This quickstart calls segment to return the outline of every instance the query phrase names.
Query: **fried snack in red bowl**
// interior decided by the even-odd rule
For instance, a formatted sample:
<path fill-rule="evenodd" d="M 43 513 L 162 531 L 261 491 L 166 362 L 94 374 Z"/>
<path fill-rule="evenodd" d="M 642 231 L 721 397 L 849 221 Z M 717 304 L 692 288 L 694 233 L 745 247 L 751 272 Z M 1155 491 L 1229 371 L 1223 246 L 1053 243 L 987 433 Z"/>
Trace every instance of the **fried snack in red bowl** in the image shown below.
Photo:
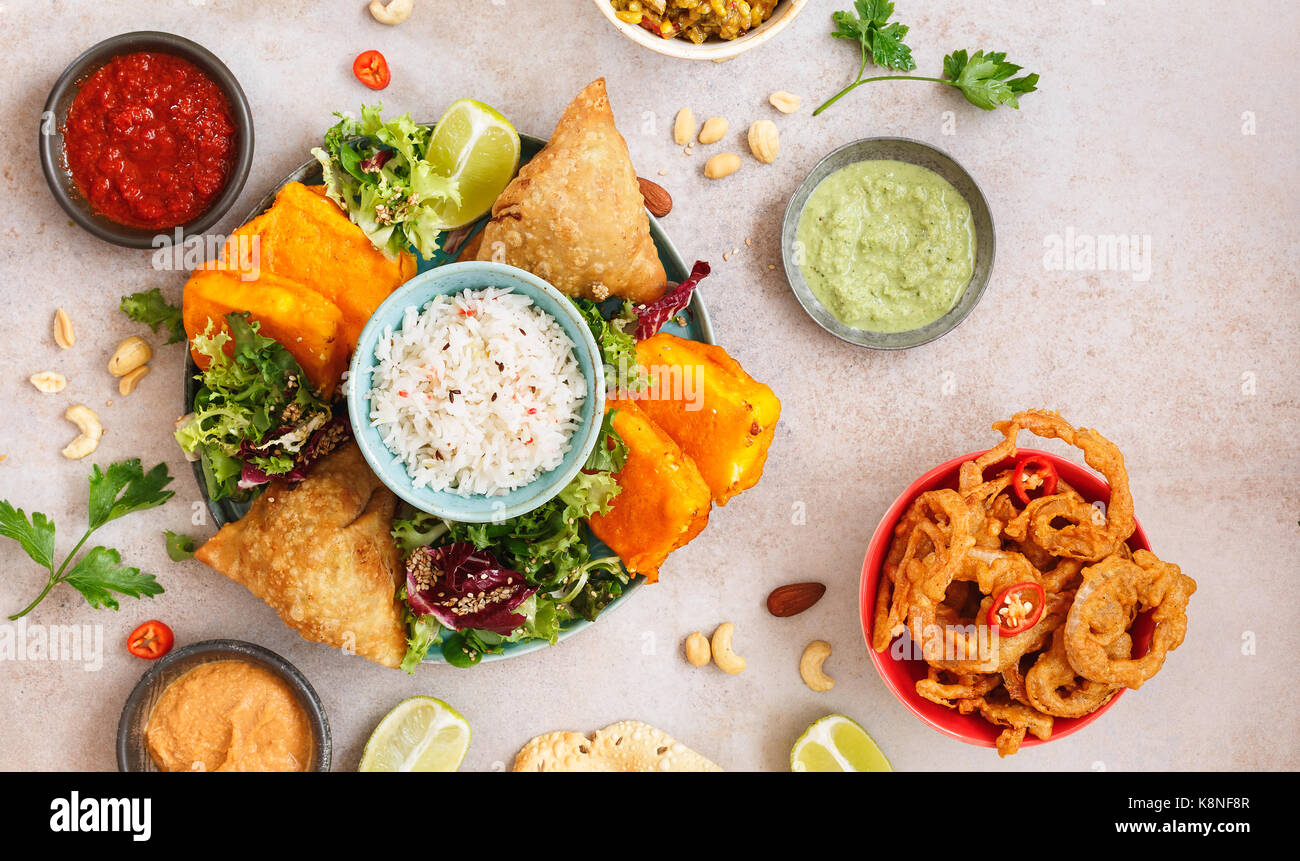
<path fill-rule="evenodd" d="M 888 649 L 881 653 L 872 648 L 875 631 L 877 594 L 884 564 L 894 537 L 895 527 L 914 500 L 930 490 L 957 489 L 960 466 L 987 453 L 980 451 L 957 457 L 928 471 L 901 493 L 884 516 L 870 541 L 862 569 L 860 599 L 861 622 L 871 658 L 883 681 L 906 708 L 931 727 L 948 736 L 973 745 L 999 748 L 998 739 L 1004 729 L 991 723 L 975 708 L 967 713 L 935 703 L 917 693 L 916 683 L 930 676 L 930 669 L 906 632 L 890 640 Z M 1017 447 L 1014 455 L 988 467 L 983 474 L 987 478 L 1030 458 L 1041 458 L 1052 465 L 1060 479 L 1090 502 L 1110 503 L 1110 486 L 1101 478 L 1074 462 L 1045 451 Z M 1124 692 L 1122 687 L 1091 713 L 1075 718 L 1056 717 L 1052 720 L 1049 739 L 1040 739 L 1028 733 L 1018 745 L 1025 748 L 1064 737 L 1092 723 L 1115 703 Z M 1134 659 L 1145 655 L 1150 647 L 1154 626 L 1150 611 L 1139 614 L 1129 630 Z M 1132 533 L 1126 542 L 1131 551 L 1150 550 L 1149 541 L 1135 518 Z"/>

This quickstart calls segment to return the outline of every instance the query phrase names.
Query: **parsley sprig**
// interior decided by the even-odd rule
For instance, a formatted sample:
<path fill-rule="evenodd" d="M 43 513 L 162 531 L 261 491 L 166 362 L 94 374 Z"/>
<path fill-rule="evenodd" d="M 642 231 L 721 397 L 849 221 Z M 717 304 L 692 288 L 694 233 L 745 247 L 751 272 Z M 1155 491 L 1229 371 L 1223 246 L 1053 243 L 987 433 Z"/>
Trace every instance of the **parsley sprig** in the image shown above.
<path fill-rule="evenodd" d="M 855 0 L 856 15 L 842 11 L 833 14 L 836 27 L 833 37 L 859 41 L 861 50 L 861 64 L 856 79 L 816 109 L 812 115 L 818 115 L 859 86 L 876 81 L 895 80 L 926 81 L 950 86 L 960 90 L 969 102 L 985 110 L 992 110 L 1003 105 L 1018 109 L 1018 96 L 1035 91 L 1039 76 L 1035 73 L 1014 77 L 1023 67 L 1006 61 L 1006 52 L 986 52 L 980 49 L 969 55 L 965 49 L 955 51 L 944 58 L 944 78 L 913 75 L 884 75 L 864 77 L 869 63 L 886 68 L 907 71 L 915 68 L 910 48 L 902 41 L 909 29 L 906 25 L 888 21 L 894 10 L 894 3 L 887 0 Z"/>
<path fill-rule="evenodd" d="M 184 342 L 186 338 L 181 309 L 167 302 L 157 287 L 121 297 L 120 310 L 134 321 L 147 325 L 156 333 L 161 327 L 167 330 L 169 337 L 165 344 Z"/>
<path fill-rule="evenodd" d="M 89 480 L 88 528 L 59 566 L 55 568 L 55 523 L 42 513 L 34 512 L 29 516 L 6 500 L 0 500 L 0 535 L 17 541 L 30 558 L 48 571 L 50 576 L 43 590 L 28 606 L 7 618 L 15 620 L 31 612 L 57 584 L 66 583 L 79 591 L 93 608 L 108 607 L 117 611 L 119 605 L 114 593 L 136 598 L 161 594 L 163 590 L 152 574 L 143 573 L 137 568 L 122 565 L 119 551 L 98 545 L 74 561 L 80 549 L 95 531 L 109 522 L 131 513 L 161 505 L 173 496 L 173 491 L 163 489 L 172 479 L 165 464 L 161 463 L 146 473 L 137 458 L 111 464 L 104 472 L 94 465 Z"/>

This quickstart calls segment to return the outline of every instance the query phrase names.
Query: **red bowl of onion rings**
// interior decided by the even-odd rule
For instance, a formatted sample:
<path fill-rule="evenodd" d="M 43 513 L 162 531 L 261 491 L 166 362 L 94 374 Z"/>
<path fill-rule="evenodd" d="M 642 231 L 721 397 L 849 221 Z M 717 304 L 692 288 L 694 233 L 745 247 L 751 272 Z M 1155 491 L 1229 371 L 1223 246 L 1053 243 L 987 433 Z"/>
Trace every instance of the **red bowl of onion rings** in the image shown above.
<path fill-rule="evenodd" d="M 861 577 L 860 610 L 862 626 L 871 659 L 882 679 L 903 705 L 926 724 L 948 736 L 976 746 L 995 747 L 1001 730 L 976 712 L 965 714 L 932 701 L 917 693 L 916 683 L 929 677 L 930 667 L 920 656 L 907 631 L 892 639 L 888 649 L 881 653 L 872 648 L 877 593 L 882 570 L 894 536 L 896 526 L 914 500 L 925 492 L 946 488 L 957 490 L 960 465 L 984 455 L 983 450 L 952 459 L 926 472 L 899 495 L 880 522 L 868 546 Z M 1057 476 L 1090 502 L 1110 503 L 1110 487 L 1102 478 L 1075 462 L 1041 450 L 1018 448 L 1015 456 L 987 468 L 985 476 L 1005 470 L 1028 458 L 1040 458 L 1053 466 Z M 1079 718 L 1054 718 L 1049 741 L 1063 738 L 1093 722 L 1116 702 L 1124 692 L 1122 688 L 1096 710 Z M 1136 617 L 1129 632 L 1132 639 L 1132 657 L 1142 657 L 1150 647 L 1154 626 L 1148 611 Z M 1151 550 L 1145 534 L 1135 518 L 1133 532 L 1126 542 L 1131 550 Z M 1029 735 L 1019 745 L 1026 748 L 1046 741 Z"/>

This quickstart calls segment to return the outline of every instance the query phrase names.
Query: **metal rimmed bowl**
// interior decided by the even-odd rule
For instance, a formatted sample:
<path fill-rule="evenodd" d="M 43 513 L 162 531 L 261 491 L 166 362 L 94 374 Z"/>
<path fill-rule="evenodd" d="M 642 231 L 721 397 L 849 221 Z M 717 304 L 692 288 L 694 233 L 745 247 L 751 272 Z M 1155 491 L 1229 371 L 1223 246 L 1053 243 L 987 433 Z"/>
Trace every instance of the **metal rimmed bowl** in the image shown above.
<path fill-rule="evenodd" d="M 178 228 L 185 235 L 202 233 L 216 223 L 237 199 L 250 172 L 254 148 L 254 133 L 251 107 L 236 78 L 218 57 L 197 43 L 173 34 L 154 31 L 137 31 L 114 36 L 95 45 L 76 58 L 60 76 L 49 94 L 41 117 L 38 144 L 43 172 L 51 192 L 60 205 L 77 224 L 96 237 L 116 245 L 133 248 L 157 248 L 159 236 L 168 237 L 167 244 Z M 154 229 L 138 228 L 119 224 L 96 212 L 78 191 L 66 166 L 63 128 L 70 108 L 84 79 L 115 57 L 143 51 L 171 54 L 191 62 L 209 76 L 226 95 L 237 127 L 236 157 L 222 192 L 199 216 L 183 224 Z"/>
<path fill-rule="evenodd" d="M 680 59 L 722 61 L 730 59 L 769 41 L 789 25 L 808 4 L 809 0 L 780 0 L 767 21 L 743 35 L 731 40 L 711 39 L 699 44 L 677 37 L 665 39 L 636 24 L 625 22 L 618 18 L 609 0 L 593 0 L 603 15 L 624 36 L 644 47 L 659 54 Z"/>
<path fill-rule="evenodd" d="M 837 337 L 854 344 L 875 349 L 894 350 L 919 346 L 943 336 L 962 322 L 980 300 L 987 286 L 994 262 L 995 242 L 994 228 L 987 202 L 977 183 L 964 168 L 945 152 L 920 141 L 895 136 L 856 140 L 831 152 L 818 163 L 797 189 L 788 204 L 782 225 L 782 254 L 786 276 L 799 302 L 818 325 Z M 976 242 L 975 259 L 971 278 L 955 305 L 940 318 L 918 329 L 894 333 L 878 332 L 850 327 L 836 318 L 813 293 L 794 258 L 799 221 L 809 198 L 819 184 L 837 170 L 861 161 L 892 160 L 910 163 L 933 171 L 955 187 L 970 206 Z"/>
<path fill-rule="evenodd" d="M 175 650 L 154 662 L 133 689 L 125 703 L 119 723 L 116 745 L 116 755 L 119 772 L 159 772 L 147 749 L 145 732 L 152 710 L 165 689 L 188 671 L 204 664 L 233 660 L 241 661 L 263 667 L 282 679 L 295 694 L 312 728 L 312 748 L 310 760 L 302 770 L 324 772 L 330 771 L 332 745 L 328 721 L 319 697 L 303 674 L 283 657 L 263 647 L 244 641 L 229 639 L 203 641 Z"/>

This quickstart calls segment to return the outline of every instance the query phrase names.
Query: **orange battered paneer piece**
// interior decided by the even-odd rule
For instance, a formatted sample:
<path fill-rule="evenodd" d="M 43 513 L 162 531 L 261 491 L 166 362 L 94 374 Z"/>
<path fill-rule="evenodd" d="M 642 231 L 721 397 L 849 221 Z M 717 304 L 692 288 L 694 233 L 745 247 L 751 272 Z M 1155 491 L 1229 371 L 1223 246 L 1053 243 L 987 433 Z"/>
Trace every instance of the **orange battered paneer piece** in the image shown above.
<path fill-rule="evenodd" d="M 637 394 L 637 404 L 694 461 L 711 492 L 713 501 L 721 505 L 760 479 L 782 406 L 769 387 L 754 380 L 720 347 L 660 333 L 637 344 L 638 361 L 651 375 L 650 389 Z"/>
<path fill-rule="evenodd" d="M 592 532 L 616 553 L 630 572 L 643 574 L 650 583 L 658 580 L 658 570 L 669 554 L 694 538 L 706 526 L 711 505 L 709 488 L 696 466 L 677 444 L 632 401 L 614 400 L 607 403 L 607 411 L 616 410 L 612 425 L 629 448 L 627 461 L 616 477 L 622 489 L 613 501 L 609 514 L 590 516 L 589 523 Z"/>
<path fill-rule="evenodd" d="M 350 347 L 342 337 L 343 316 L 339 308 L 323 296 L 300 285 L 269 272 L 263 272 L 256 282 L 244 282 L 237 273 L 216 268 L 219 264 L 212 262 L 194 272 L 183 290 L 183 322 L 189 340 L 204 332 L 211 320 L 214 332 L 227 330 L 226 315 L 236 311 L 248 311 L 252 319 L 260 323 L 260 334 L 276 340 L 297 360 L 313 385 L 327 397 L 331 395 L 348 361 Z M 190 348 L 199 369 L 206 369 L 208 359 Z M 233 345 L 227 344 L 227 352 L 233 352 Z"/>
<path fill-rule="evenodd" d="M 290 182 L 281 189 L 271 209 L 236 230 L 222 255 L 230 267 L 248 272 L 253 263 L 245 259 L 251 248 L 250 238 L 258 237 L 258 269 L 282 276 L 316 292 L 338 306 L 343 316 L 343 338 L 351 350 L 372 313 L 395 289 L 415 274 L 417 264 L 410 254 L 401 254 L 397 260 L 388 260 L 334 202 L 324 196 L 322 187 Z"/>

